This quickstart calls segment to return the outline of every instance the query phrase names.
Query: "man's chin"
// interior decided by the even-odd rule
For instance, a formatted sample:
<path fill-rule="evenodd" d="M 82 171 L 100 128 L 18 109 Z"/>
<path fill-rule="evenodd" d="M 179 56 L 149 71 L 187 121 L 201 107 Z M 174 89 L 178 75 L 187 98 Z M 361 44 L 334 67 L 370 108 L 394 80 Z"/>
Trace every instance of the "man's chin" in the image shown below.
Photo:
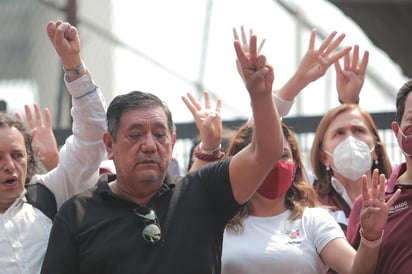
<path fill-rule="evenodd" d="M 133 170 L 135 176 L 139 178 L 139 181 L 147 181 L 145 180 L 152 181 L 150 180 L 155 181 L 160 179 L 164 177 L 165 172 L 161 170 L 158 164 L 156 163 L 140 163 L 135 166 L 134 172 Z"/>
<path fill-rule="evenodd" d="M 7 197 L 7 199 L 9 199 L 13 201 L 17 198 L 23 193 L 24 189 L 24 187 L 20 185 L 15 185 L 13 186 L 9 185 L 6 187 L 1 187 L 0 192 L 1 190 L 2 194 L 1 196 Z"/>
<path fill-rule="evenodd" d="M 160 181 L 163 181 L 163 176 L 157 171 L 149 172 L 151 171 L 144 171 L 146 172 L 141 172 L 137 174 L 138 181 L 148 183 L 156 183 Z"/>

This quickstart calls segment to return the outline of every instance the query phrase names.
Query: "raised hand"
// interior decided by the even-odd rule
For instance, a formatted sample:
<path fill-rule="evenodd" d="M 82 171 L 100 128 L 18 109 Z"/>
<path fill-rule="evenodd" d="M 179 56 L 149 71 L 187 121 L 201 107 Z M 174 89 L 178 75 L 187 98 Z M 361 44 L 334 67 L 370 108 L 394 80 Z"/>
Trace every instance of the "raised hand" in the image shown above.
<path fill-rule="evenodd" d="M 271 93 L 274 79 L 274 75 L 272 66 L 266 63 L 266 56 L 258 54 L 257 45 L 257 39 L 256 35 L 252 34 L 250 38 L 249 44 L 248 51 L 245 51 L 239 40 L 235 40 L 234 45 L 239 63 L 239 67 L 240 73 L 243 77 L 246 87 L 249 92 L 251 96 L 260 94 L 261 93 Z"/>
<path fill-rule="evenodd" d="M 65 71 L 77 69 L 82 63 L 82 60 L 80 54 L 80 40 L 78 32 L 76 28 L 67 22 L 63 22 L 59 20 L 57 21 L 49 21 L 47 25 L 47 33 L 49 38 L 57 53 L 60 57 L 64 67 Z"/>
<path fill-rule="evenodd" d="M 337 33 L 335 31 L 329 34 L 329 35 L 322 43 L 318 49 L 315 49 L 316 31 L 314 28 L 311 33 L 307 52 L 303 56 L 294 74 L 286 83 L 283 87 L 276 91 L 277 95 L 285 100 L 291 101 L 309 84 L 315 81 L 324 75 L 329 67 L 335 62 L 336 62 L 350 51 L 351 47 L 346 47 L 339 51 L 335 52 L 341 43 L 345 36 L 345 34 L 341 34 L 334 40 Z"/>
<path fill-rule="evenodd" d="M 245 52 L 249 52 L 249 42 L 246 36 L 245 29 L 244 31 L 244 27 L 242 24 L 241 28 L 242 46 L 242 47 Z M 240 41 L 238 34 L 235 28 L 233 28 L 233 31 L 234 39 Z M 265 39 L 262 39 L 258 49 L 258 53 L 260 53 L 261 49 L 262 49 L 265 42 Z M 249 31 L 249 39 L 253 35 L 253 31 L 251 28 Z"/>
<path fill-rule="evenodd" d="M 350 51 L 351 47 L 346 47 L 343 49 L 334 53 L 344 38 L 346 34 L 341 34 L 334 40 L 335 35 L 336 36 L 337 32 L 333 31 L 322 43 L 318 49 L 315 49 L 316 31 L 314 28 L 311 33 L 308 49 L 298 66 L 296 73 L 303 82 L 307 84 L 316 80 L 325 74 L 327 70 L 330 66 L 341 58 Z"/>
<path fill-rule="evenodd" d="M 249 42 L 246 36 L 246 35 L 243 24 L 241 27 L 241 37 L 242 47 L 244 51 L 245 52 L 249 52 Z M 238 59 L 236 59 L 236 64 L 238 72 L 244 82 L 244 77 L 241 70 L 240 64 Z M 240 41 L 236 28 L 233 28 L 233 31 L 234 39 Z M 258 50 L 258 55 L 261 51 L 261 49 L 262 49 L 265 42 L 265 39 L 263 39 L 260 44 Z M 253 32 L 251 28 L 249 31 L 249 36 L 250 38 L 253 34 Z"/>
<path fill-rule="evenodd" d="M 400 188 L 395 192 L 387 202 L 385 202 L 385 178 L 384 174 L 379 175 L 378 169 L 374 169 L 372 176 L 372 185 L 370 189 L 368 189 L 367 177 L 363 174 L 362 181 L 362 191 L 363 203 L 360 215 L 361 228 L 363 232 L 363 235 L 369 239 L 379 239 L 387 222 L 388 213 L 390 208 L 400 195 Z"/>
<path fill-rule="evenodd" d="M 342 102 L 347 103 L 358 103 L 359 99 L 359 95 L 365 79 L 366 70 L 368 62 L 370 52 L 366 51 L 364 53 L 361 61 L 359 65 L 359 46 L 355 44 L 352 57 L 349 52 L 345 54 L 344 59 L 344 65 L 343 70 L 339 61 L 335 61 L 336 81 L 336 86 L 339 98 Z"/>
<path fill-rule="evenodd" d="M 194 118 L 201 137 L 202 143 L 202 147 L 207 150 L 212 150 L 217 148 L 221 144 L 222 134 L 222 123 L 220 114 L 221 108 L 221 100 L 217 98 L 216 105 L 214 111 L 211 107 L 211 102 L 209 94 L 206 90 L 204 94 L 205 105 L 203 109 L 201 105 L 192 94 L 188 93 L 187 96 L 182 96 L 183 101 L 192 114 Z"/>
<path fill-rule="evenodd" d="M 43 164 L 48 171 L 56 167 L 58 163 L 59 159 L 59 154 L 56 139 L 52 127 L 52 120 L 50 112 L 46 107 L 44 110 L 45 123 L 43 120 L 40 108 L 38 104 L 33 105 L 34 112 L 34 116 L 29 106 L 27 105 L 24 106 L 27 124 L 29 131 L 32 136 L 32 146 L 35 150 L 39 159 Z M 25 124 L 23 117 L 19 112 L 15 114 L 16 119 Z"/>

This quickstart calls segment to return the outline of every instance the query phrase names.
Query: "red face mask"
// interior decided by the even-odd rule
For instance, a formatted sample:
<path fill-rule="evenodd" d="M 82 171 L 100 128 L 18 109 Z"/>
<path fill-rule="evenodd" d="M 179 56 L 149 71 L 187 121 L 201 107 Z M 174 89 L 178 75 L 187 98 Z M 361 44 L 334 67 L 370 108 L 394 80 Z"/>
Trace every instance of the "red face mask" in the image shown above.
<path fill-rule="evenodd" d="M 411 157 L 412 155 L 412 126 L 408 126 L 402 131 L 399 126 L 399 129 L 402 136 L 401 141 L 401 148 L 405 155 L 409 157 Z"/>
<path fill-rule="evenodd" d="M 278 198 L 284 194 L 285 194 L 292 184 L 295 174 L 295 169 L 296 167 L 294 163 L 288 162 L 281 160 L 280 159 L 264 180 L 258 189 L 257 192 L 264 197 L 272 200 Z"/>

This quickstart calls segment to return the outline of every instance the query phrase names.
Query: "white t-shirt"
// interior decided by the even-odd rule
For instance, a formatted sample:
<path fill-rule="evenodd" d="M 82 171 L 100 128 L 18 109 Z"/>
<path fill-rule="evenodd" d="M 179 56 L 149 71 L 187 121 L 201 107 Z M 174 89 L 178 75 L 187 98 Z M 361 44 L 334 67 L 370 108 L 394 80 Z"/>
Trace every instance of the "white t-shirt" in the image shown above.
<path fill-rule="evenodd" d="M 318 274 L 327 272 L 328 266 L 323 263 L 319 255 L 322 249 L 332 240 L 338 238 L 346 238 L 339 225 L 326 209 L 320 208 L 306 208 L 301 219 L 298 219 L 291 222 L 287 220 L 291 212 L 288 210 L 279 215 L 270 217 L 264 217 L 248 216 L 243 223 L 244 229 L 242 234 L 226 230 L 224 234 L 222 256 L 222 274 L 246 274 L 257 273 L 261 274 L 272 273 L 290 274 L 293 273 L 311 273 Z"/>

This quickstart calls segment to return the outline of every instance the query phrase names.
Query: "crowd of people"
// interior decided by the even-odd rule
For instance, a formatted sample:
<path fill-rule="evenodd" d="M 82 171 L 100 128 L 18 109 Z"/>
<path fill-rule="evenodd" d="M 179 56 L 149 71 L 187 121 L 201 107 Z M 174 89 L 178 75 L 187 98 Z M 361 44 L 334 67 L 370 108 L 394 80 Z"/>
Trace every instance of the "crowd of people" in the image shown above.
<path fill-rule="evenodd" d="M 395 119 L 392 128 L 406 161 L 392 171 L 386 150 L 372 116 L 359 105 L 359 97 L 363 84 L 369 56 L 367 50 L 359 59 L 359 46 L 339 48 L 346 35 L 333 32 L 316 48 L 316 29 L 311 32 L 308 48 L 292 76 L 280 89 L 273 91 L 276 70 L 261 52 L 263 45 L 250 30 L 248 38 L 242 26 L 240 36 L 234 28 L 234 47 L 237 69 L 249 95 L 252 115 L 245 124 L 236 129 L 223 128 L 220 113 L 223 104 L 218 99 L 214 108 L 208 93 L 204 94 L 204 106 L 190 93 L 182 97 L 200 132 L 193 143 L 188 171 L 182 173 L 172 156 L 177 134 L 169 107 L 157 95 L 137 90 L 116 96 L 107 106 L 82 57 L 79 33 L 71 24 L 58 20 L 49 22 L 46 29 L 50 41 L 61 60 L 65 74 L 64 80 L 72 99 L 72 134 L 59 150 L 53 134 L 51 114 L 46 107 L 43 115 L 39 105 L 25 106 L 25 115 L 17 113 L 14 118 L 0 112 L 0 273 L 64 273 L 281 273 L 408 273 L 410 262 L 408 207 L 412 165 L 412 79 L 398 90 Z M 311 152 L 311 167 L 304 166 L 295 133 L 280 118 L 288 114 L 296 97 L 311 83 L 322 77 L 333 64 L 336 74 L 336 86 L 340 105 L 326 112 L 316 130 Z M 308 169 L 312 169 L 316 179 L 311 183 L 306 175 Z"/>

